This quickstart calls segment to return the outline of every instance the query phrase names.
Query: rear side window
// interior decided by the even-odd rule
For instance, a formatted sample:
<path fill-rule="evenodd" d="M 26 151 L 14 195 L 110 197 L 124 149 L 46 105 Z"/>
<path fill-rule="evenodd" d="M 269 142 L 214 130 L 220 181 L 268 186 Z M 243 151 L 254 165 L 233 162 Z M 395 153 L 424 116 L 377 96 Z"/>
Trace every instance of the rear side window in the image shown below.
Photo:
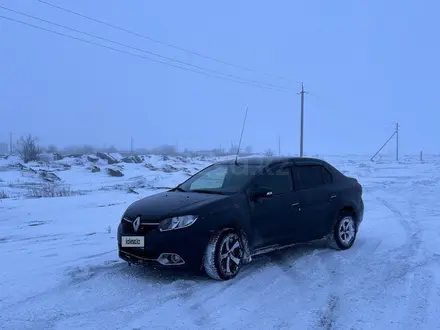
<path fill-rule="evenodd" d="M 289 192 L 293 190 L 293 182 L 292 173 L 289 167 L 282 168 L 278 168 L 257 176 L 254 181 L 254 186 L 266 187 L 272 190 L 273 195 L 283 194 Z"/>
<path fill-rule="evenodd" d="M 332 183 L 333 179 L 331 173 L 321 165 L 306 165 L 300 166 L 295 167 L 295 172 L 296 170 L 298 181 L 299 179 L 298 186 L 299 189 L 310 189 L 318 187 L 323 185 Z"/>
<path fill-rule="evenodd" d="M 320 166 L 322 170 L 324 179 L 324 183 L 326 184 L 330 184 L 333 183 L 333 178 L 332 174 L 325 168 L 326 167 Z"/>

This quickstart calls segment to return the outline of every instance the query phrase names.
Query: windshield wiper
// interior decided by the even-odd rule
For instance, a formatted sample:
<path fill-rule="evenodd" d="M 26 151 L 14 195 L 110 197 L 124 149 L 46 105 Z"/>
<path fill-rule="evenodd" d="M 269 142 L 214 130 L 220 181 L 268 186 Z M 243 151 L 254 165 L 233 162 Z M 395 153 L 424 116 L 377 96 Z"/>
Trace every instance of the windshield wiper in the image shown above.
<path fill-rule="evenodd" d="M 226 195 L 224 192 L 208 190 L 200 189 L 193 189 L 195 190 L 190 190 L 190 192 L 203 193 L 209 194 L 213 194 Z"/>
<path fill-rule="evenodd" d="M 171 190 L 173 191 L 186 192 L 187 192 L 187 191 L 183 189 L 179 186 L 176 187 Z"/>

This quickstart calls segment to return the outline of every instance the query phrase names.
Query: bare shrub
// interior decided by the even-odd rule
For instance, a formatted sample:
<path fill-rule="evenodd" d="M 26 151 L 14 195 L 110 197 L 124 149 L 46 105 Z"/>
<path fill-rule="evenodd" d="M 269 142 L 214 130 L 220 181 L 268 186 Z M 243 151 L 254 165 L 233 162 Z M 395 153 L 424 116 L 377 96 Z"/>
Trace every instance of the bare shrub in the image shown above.
<path fill-rule="evenodd" d="M 63 148 L 62 153 L 65 155 L 79 155 L 92 154 L 96 152 L 96 148 L 90 145 L 86 145 L 80 146 L 72 145 Z"/>
<path fill-rule="evenodd" d="M 224 148 L 216 148 L 212 150 L 213 157 L 214 156 L 225 156 L 226 154 L 226 152 Z"/>
<path fill-rule="evenodd" d="M 0 191 L 0 199 L 4 199 L 9 198 L 9 195 L 5 192 L 7 191 L 1 190 Z"/>
<path fill-rule="evenodd" d="M 54 153 L 58 152 L 58 150 L 56 146 L 52 144 L 47 147 L 47 152 L 50 153 Z"/>
<path fill-rule="evenodd" d="M 39 146 L 38 146 L 36 142 L 36 138 L 30 134 L 26 137 L 21 137 L 18 143 L 18 147 L 17 150 L 23 161 L 25 163 L 38 160 L 38 156 L 41 154 L 41 150 Z"/>
<path fill-rule="evenodd" d="M 28 188 L 28 192 L 27 196 L 33 198 L 38 198 L 59 197 L 63 197 L 79 195 L 82 194 L 78 191 L 72 190 L 70 186 L 65 184 L 57 183 L 46 183 L 44 184 Z"/>
<path fill-rule="evenodd" d="M 49 153 L 40 153 L 36 159 L 42 162 L 47 166 L 48 166 L 50 162 L 54 160 L 54 155 Z"/>
<path fill-rule="evenodd" d="M 231 146 L 228 153 L 231 155 L 233 155 L 237 154 L 237 153 L 239 150 L 238 145 L 233 144 L 232 146 L 231 144 Z"/>
<path fill-rule="evenodd" d="M 178 153 L 176 146 L 172 145 L 163 145 L 153 149 L 152 152 L 154 154 L 164 155 L 173 156 L 177 155 Z"/>
<path fill-rule="evenodd" d="M 104 152 L 111 153 L 115 153 L 117 152 L 117 148 L 115 146 L 111 145 L 111 146 L 104 148 L 103 149 Z"/>
<path fill-rule="evenodd" d="M 270 149 L 267 149 L 264 153 L 264 155 L 270 157 L 274 155 L 274 154 L 273 150 L 269 148 Z"/>
<path fill-rule="evenodd" d="M 244 148 L 244 153 L 249 155 L 253 153 L 253 147 L 249 145 Z"/>
<path fill-rule="evenodd" d="M 93 146 L 89 145 L 84 145 L 84 146 L 77 149 L 78 152 L 86 154 L 90 154 L 95 152 L 95 148 Z"/>

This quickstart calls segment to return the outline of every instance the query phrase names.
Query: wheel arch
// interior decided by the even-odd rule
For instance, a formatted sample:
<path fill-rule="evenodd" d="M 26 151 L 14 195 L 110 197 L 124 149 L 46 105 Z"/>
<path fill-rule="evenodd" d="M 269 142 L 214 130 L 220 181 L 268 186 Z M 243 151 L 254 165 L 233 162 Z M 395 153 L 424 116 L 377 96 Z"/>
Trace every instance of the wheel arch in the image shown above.
<path fill-rule="evenodd" d="M 356 231 L 358 227 L 358 217 L 356 209 L 351 203 L 348 203 L 342 207 L 339 212 L 339 214 L 343 213 L 344 212 L 350 213 L 353 217 L 356 225 Z"/>
<path fill-rule="evenodd" d="M 239 236 L 241 240 L 246 253 L 250 254 L 250 246 L 249 241 L 250 233 L 247 231 L 249 230 L 244 224 L 239 221 L 234 221 L 232 222 L 224 225 L 219 228 L 217 232 L 220 231 L 234 230 Z"/>
<path fill-rule="evenodd" d="M 214 230 L 210 230 L 211 236 L 219 233 L 223 234 L 223 233 L 228 231 L 232 231 L 236 232 L 239 236 L 243 244 L 245 252 L 249 254 L 250 256 L 250 248 L 248 238 L 248 234 L 246 231 L 245 226 L 244 226 L 238 221 L 232 221 L 225 223 L 220 226 Z M 205 254 L 204 253 L 201 260 L 200 269 L 202 269 L 205 261 L 204 258 L 205 258 Z"/>
<path fill-rule="evenodd" d="M 349 214 L 353 217 L 355 229 L 355 239 L 358 229 L 358 218 L 356 209 L 354 205 L 348 203 L 341 206 L 338 213 L 333 222 L 331 231 L 325 237 L 330 247 L 337 250 L 346 249 L 351 247 L 351 246 L 343 248 L 337 240 L 339 239 L 335 237 L 335 231 L 339 226 L 340 221 L 344 218 L 344 215 Z"/>

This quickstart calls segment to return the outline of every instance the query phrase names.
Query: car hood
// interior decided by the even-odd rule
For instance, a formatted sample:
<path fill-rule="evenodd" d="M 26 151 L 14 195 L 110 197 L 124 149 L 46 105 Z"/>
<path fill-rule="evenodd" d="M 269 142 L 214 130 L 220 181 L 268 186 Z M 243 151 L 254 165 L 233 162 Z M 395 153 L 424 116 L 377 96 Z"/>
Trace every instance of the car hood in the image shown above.
<path fill-rule="evenodd" d="M 124 215 L 129 218 L 133 219 L 139 216 L 147 220 L 157 220 L 176 215 L 179 213 L 196 213 L 200 208 L 212 203 L 228 198 L 230 196 L 222 195 L 198 193 L 172 192 L 168 191 L 149 196 L 135 202 L 128 207 Z"/>

